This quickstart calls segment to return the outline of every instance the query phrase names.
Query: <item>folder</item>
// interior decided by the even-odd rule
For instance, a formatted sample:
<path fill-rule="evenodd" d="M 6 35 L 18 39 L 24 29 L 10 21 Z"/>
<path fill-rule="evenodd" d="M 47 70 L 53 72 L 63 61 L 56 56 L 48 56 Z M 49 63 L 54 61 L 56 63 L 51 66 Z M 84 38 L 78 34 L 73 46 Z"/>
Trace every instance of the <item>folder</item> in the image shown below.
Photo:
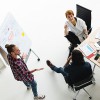
<path fill-rule="evenodd" d="M 93 48 L 88 44 L 86 44 L 84 45 L 78 48 L 80 48 L 80 49 L 87 58 L 89 59 L 94 56 L 94 52 L 95 52 Z"/>

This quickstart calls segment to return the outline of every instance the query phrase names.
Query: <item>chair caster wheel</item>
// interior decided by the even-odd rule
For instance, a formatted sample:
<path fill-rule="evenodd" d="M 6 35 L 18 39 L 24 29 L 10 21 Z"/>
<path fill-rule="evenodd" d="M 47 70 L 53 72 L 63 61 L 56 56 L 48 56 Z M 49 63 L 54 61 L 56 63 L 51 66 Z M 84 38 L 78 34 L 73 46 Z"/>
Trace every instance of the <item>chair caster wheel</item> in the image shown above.
<path fill-rule="evenodd" d="M 89 99 L 92 99 L 92 97 L 89 97 Z"/>
<path fill-rule="evenodd" d="M 39 57 L 37 60 L 40 61 Z"/>

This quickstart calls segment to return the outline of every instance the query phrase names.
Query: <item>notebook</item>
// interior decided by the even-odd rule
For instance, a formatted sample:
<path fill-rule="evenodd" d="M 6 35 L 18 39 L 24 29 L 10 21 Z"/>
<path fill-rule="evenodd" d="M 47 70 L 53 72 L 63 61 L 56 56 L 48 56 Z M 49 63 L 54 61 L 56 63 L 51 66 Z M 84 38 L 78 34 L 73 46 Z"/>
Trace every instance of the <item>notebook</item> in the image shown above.
<path fill-rule="evenodd" d="M 86 44 L 84 45 L 78 48 L 80 48 L 80 49 L 83 53 L 88 59 L 92 57 L 93 55 L 94 57 L 94 52 L 95 52 L 93 48 L 88 44 Z"/>

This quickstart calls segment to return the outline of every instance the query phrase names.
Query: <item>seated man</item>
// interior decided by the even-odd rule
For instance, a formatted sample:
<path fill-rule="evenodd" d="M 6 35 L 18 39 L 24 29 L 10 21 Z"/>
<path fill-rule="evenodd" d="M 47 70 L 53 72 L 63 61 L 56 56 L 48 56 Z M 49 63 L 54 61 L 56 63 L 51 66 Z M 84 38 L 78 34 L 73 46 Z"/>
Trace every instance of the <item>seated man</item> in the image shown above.
<path fill-rule="evenodd" d="M 72 85 L 72 84 L 80 81 L 90 76 L 91 74 L 92 76 L 92 71 L 90 63 L 85 61 L 82 53 L 78 50 L 74 50 L 73 49 L 72 54 L 68 59 L 63 68 L 61 67 L 58 68 L 54 65 L 48 60 L 46 62 L 47 64 L 51 69 L 52 70 L 58 73 L 60 73 L 64 76 L 66 83 L 70 84 L 68 85 Z M 71 61 L 73 62 L 70 62 Z"/>
<path fill-rule="evenodd" d="M 5 46 L 6 50 L 7 48 L 8 54 L 7 56 L 11 69 L 15 79 L 18 81 L 22 81 L 27 87 L 28 90 L 30 86 L 31 86 L 34 97 L 35 100 L 44 99 L 45 97 L 45 95 L 41 96 L 38 96 L 37 87 L 37 83 L 34 78 L 34 75 L 32 74 L 33 72 L 43 70 L 43 68 L 38 69 L 34 69 L 30 71 L 25 63 L 22 58 L 18 57 L 20 56 L 20 51 L 18 47 L 16 45 L 12 44 L 11 45 L 7 44 Z"/>

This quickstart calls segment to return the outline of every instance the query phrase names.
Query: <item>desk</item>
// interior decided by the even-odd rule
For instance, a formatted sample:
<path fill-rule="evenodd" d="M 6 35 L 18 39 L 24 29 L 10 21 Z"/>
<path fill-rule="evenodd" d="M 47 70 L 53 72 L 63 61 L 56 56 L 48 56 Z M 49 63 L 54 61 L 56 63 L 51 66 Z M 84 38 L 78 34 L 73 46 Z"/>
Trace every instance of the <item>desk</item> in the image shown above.
<path fill-rule="evenodd" d="M 84 46 L 85 44 L 89 44 L 94 50 L 96 54 L 96 47 L 93 45 L 97 42 L 100 41 L 100 40 L 95 38 L 96 34 L 99 33 L 100 33 L 100 26 L 99 28 L 95 30 L 95 31 L 90 33 L 87 39 L 86 39 L 76 48 L 74 48 L 79 50 L 79 47 Z M 95 65 L 94 64 L 94 68 L 96 64 L 98 66 L 100 67 L 100 63 L 95 60 L 94 59 L 95 56 L 94 56 L 90 58 L 89 59 L 89 60 L 95 64 Z M 84 54 L 84 56 L 88 59 L 86 56 Z"/>

